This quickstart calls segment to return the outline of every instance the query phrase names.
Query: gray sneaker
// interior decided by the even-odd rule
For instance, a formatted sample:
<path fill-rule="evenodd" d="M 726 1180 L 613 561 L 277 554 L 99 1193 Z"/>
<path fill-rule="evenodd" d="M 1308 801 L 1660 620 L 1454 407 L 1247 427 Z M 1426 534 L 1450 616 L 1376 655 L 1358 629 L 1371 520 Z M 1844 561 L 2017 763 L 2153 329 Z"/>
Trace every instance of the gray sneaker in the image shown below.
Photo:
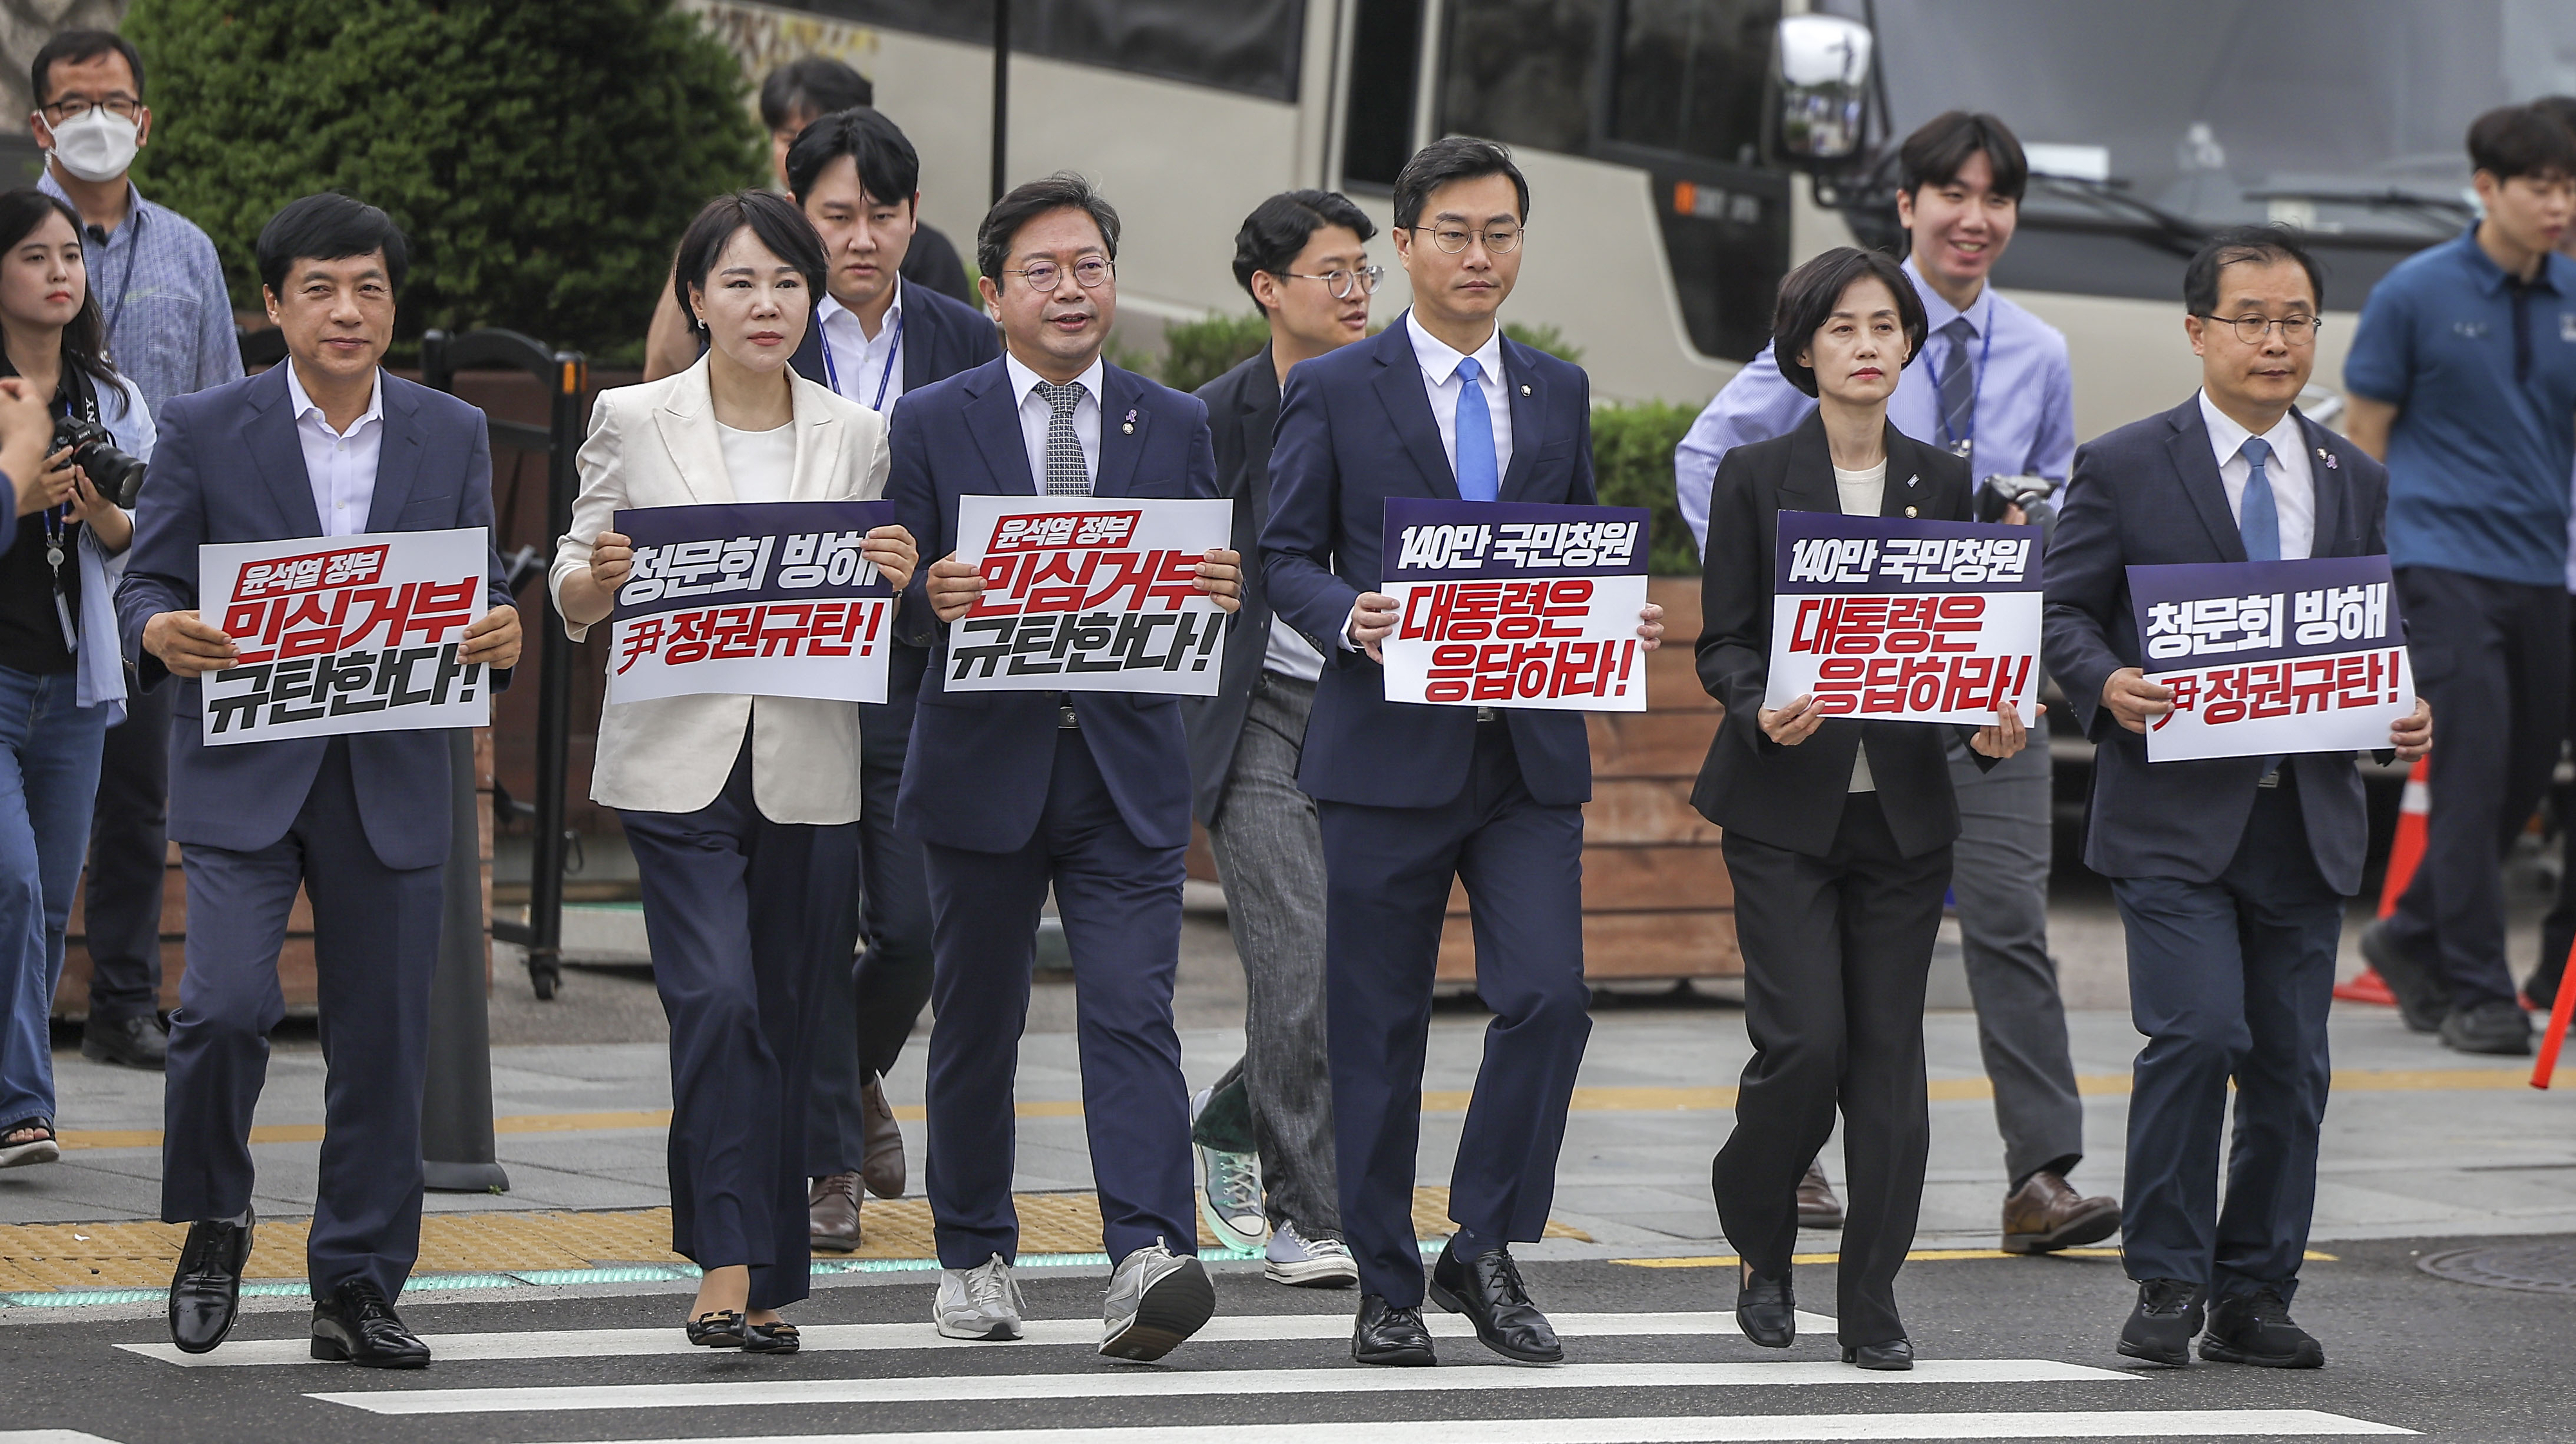
<path fill-rule="evenodd" d="M 1283 1220 L 1274 1230 L 1265 1248 L 1265 1277 L 1271 1281 L 1292 1286 L 1324 1288 L 1346 1287 L 1357 1282 L 1356 1263 L 1345 1241 L 1333 1238 L 1307 1239 L 1300 1234 L 1292 1220 Z"/>
<path fill-rule="evenodd" d="M 1201 1194 L 1202 1212 L 1216 1238 L 1227 1247 L 1241 1252 L 1261 1249 L 1270 1230 L 1265 1213 L 1258 1155 L 1195 1145 L 1203 1175 Z M 1208 1104 L 1214 1090 L 1202 1090 L 1191 1099 L 1190 1111 L 1193 1124 Z"/>
<path fill-rule="evenodd" d="M 1128 1254 L 1115 1268 L 1106 1298 L 1103 1356 L 1147 1362 L 1164 1356 L 1203 1326 L 1214 1313 L 1215 1297 L 1212 1283 L 1196 1256 L 1174 1255 L 1161 1241 Z"/>
<path fill-rule="evenodd" d="M 1010 1265 L 997 1252 L 984 1264 L 972 1269 L 943 1269 L 934 1308 L 934 1319 L 939 1335 L 953 1339 L 995 1341 L 1018 1340 L 1022 1335 L 1022 1298 Z"/>

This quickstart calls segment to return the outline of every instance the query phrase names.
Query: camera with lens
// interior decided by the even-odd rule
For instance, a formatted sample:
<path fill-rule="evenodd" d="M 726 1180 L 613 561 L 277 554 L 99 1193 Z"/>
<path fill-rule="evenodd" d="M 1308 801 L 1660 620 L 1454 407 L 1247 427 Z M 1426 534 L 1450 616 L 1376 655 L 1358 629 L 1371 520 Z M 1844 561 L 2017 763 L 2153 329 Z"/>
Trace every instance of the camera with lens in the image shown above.
<path fill-rule="evenodd" d="M 70 447 L 69 463 L 80 467 L 100 494 L 112 498 L 120 507 L 133 508 L 148 465 L 119 448 L 106 428 L 97 422 L 77 417 L 65 417 L 57 420 L 51 447 L 56 452 Z"/>
<path fill-rule="evenodd" d="M 2032 475 L 1988 476 L 1977 489 L 1973 501 L 1973 513 L 1976 520 L 1982 522 L 2000 522 L 2009 508 L 2019 506 L 2030 524 L 2044 524 L 2053 507 L 2050 500 L 2061 484 L 2056 480 Z"/>

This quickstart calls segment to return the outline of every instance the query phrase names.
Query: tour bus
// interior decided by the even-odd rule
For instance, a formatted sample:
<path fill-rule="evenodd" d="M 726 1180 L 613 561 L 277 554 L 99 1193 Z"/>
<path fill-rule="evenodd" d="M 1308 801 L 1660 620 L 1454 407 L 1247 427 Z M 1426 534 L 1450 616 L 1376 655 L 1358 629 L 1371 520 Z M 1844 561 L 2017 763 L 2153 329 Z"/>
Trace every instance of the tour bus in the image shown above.
<path fill-rule="evenodd" d="M 1299 185 L 1344 189 L 1387 224 L 1389 185 L 1410 150 L 1444 132 L 1486 135 L 1512 144 L 1535 192 L 1515 318 L 1558 328 L 1606 399 L 1705 400 L 1764 342 L 1777 278 L 1806 254 L 1854 239 L 1894 243 L 1893 144 L 1922 120 L 1953 106 L 1995 111 L 2026 141 L 2037 174 L 1997 281 L 2070 337 L 2082 437 L 2188 395 L 2197 367 L 2179 336 L 2180 263 L 2209 227 L 2243 221 L 2291 221 L 2312 233 L 2329 275 L 2317 380 L 2336 386 L 2355 308 L 2389 266 L 2471 220 L 2464 128 L 2486 106 L 2576 88 L 2576 5 L 2549 0 L 2128 0 L 2116 5 L 2037 0 L 1106 0 L 1017 0 L 1012 10 L 1006 170 L 1014 181 L 1069 167 L 1095 179 L 1126 217 L 1120 292 L 1129 330 L 1249 306 L 1228 270 L 1239 219 L 1266 193 Z M 991 177 L 992 0 L 814 0 L 801 6 L 685 0 L 749 50 L 838 52 L 860 68 L 923 153 L 925 217 L 968 247 Z M 1372 255 L 1391 269 L 1377 314 L 1394 316 L 1406 292 L 1383 235 Z"/>

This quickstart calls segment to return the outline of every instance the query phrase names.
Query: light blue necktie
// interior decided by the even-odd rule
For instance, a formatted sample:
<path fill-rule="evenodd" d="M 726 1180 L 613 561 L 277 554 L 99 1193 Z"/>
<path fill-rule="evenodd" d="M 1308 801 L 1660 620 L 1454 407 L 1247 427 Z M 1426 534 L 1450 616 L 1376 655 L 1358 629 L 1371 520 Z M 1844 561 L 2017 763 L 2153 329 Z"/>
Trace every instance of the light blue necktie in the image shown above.
<path fill-rule="evenodd" d="M 2279 516 L 2273 489 L 2265 468 L 2273 453 L 2269 445 L 2262 437 L 2248 437 L 2239 452 L 2249 462 L 2249 473 L 2241 500 L 2239 521 L 2241 538 L 2249 561 L 2275 561 L 2281 559 Z"/>
<path fill-rule="evenodd" d="M 1455 466 L 1458 489 L 1462 500 L 1488 502 L 1498 499 L 1499 470 L 1490 413 L 1479 380 L 1482 367 L 1472 356 L 1461 361 L 1454 372 L 1463 381 L 1455 413 Z"/>

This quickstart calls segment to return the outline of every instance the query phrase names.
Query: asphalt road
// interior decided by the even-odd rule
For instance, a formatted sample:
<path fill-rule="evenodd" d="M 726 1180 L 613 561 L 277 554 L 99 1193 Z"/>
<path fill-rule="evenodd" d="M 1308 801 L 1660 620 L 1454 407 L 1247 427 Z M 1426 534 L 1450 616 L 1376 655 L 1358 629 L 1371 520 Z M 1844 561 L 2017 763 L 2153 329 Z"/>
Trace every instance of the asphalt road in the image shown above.
<path fill-rule="evenodd" d="M 790 1315 L 826 1343 L 825 1325 L 876 1325 L 789 1359 L 675 1350 L 685 1293 L 434 1303 L 416 1295 L 405 1317 L 449 1357 L 417 1374 L 252 1361 L 300 1355 L 304 1316 L 288 1308 L 249 1313 L 211 1366 L 188 1367 L 116 1346 L 163 1343 L 157 1315 L 71 1321 L 13 1309 L 0 1335 L 10 1383 L 1 1444 L 239 1440 L 474 1441 L 800 1439 L 1155 1444 L 1186 1441 L 1603 1444 L 1749 1439 L 2311 1437 L 2412 1432 L 2454 1441 L 2565 1441 L 2573 1436 L 2568 1297 L 2463 1286 L 2419 1273 L 2412 1259 L 2458 1240 L 2346 1243 L 2309 1267 L 2297 1314 L 2327 1345 L 2329 1367 L 2297 1374 L 2199 1363 L 2177 1372 L 2133 1368 L 2110 1348 L 2131 1292 L 2110 1258 L 1916 1261 L 1899 1283 L 1924 1368 L 1913 1375 L 1869 1375 L 1843 1367 L 1823 1320 L 1783 1354 L 1754 1349 L 1709 1317 L 1732 1304 L 1726 1270 L 1533 1260 L 1526 1270 L 1537 1299 L 1568 1326 L 1570 1364 L 1554 1370 L 1504 1369 L 1469 1338 L 1443 1339 L 1440 1371 L 1362 1370 L 1347 1361 L 1348 1294 L 1286 1290 L 1235 1264 L 1219 1269 L 1221 1341 L 1202 1337 L 1157 1366 L 1117 1365 L 1096 1357 L 1100 1270 L 1023 1270 L 1029 1313 L 1065 1342 L 937 1346 L 926 1325 L 930 1276 L 900 1273 L 822 1289 Z M 1798 1279 L 1803 1305 L 1830 1313 L 1833 1270 L 1809 1266 Z"/>

